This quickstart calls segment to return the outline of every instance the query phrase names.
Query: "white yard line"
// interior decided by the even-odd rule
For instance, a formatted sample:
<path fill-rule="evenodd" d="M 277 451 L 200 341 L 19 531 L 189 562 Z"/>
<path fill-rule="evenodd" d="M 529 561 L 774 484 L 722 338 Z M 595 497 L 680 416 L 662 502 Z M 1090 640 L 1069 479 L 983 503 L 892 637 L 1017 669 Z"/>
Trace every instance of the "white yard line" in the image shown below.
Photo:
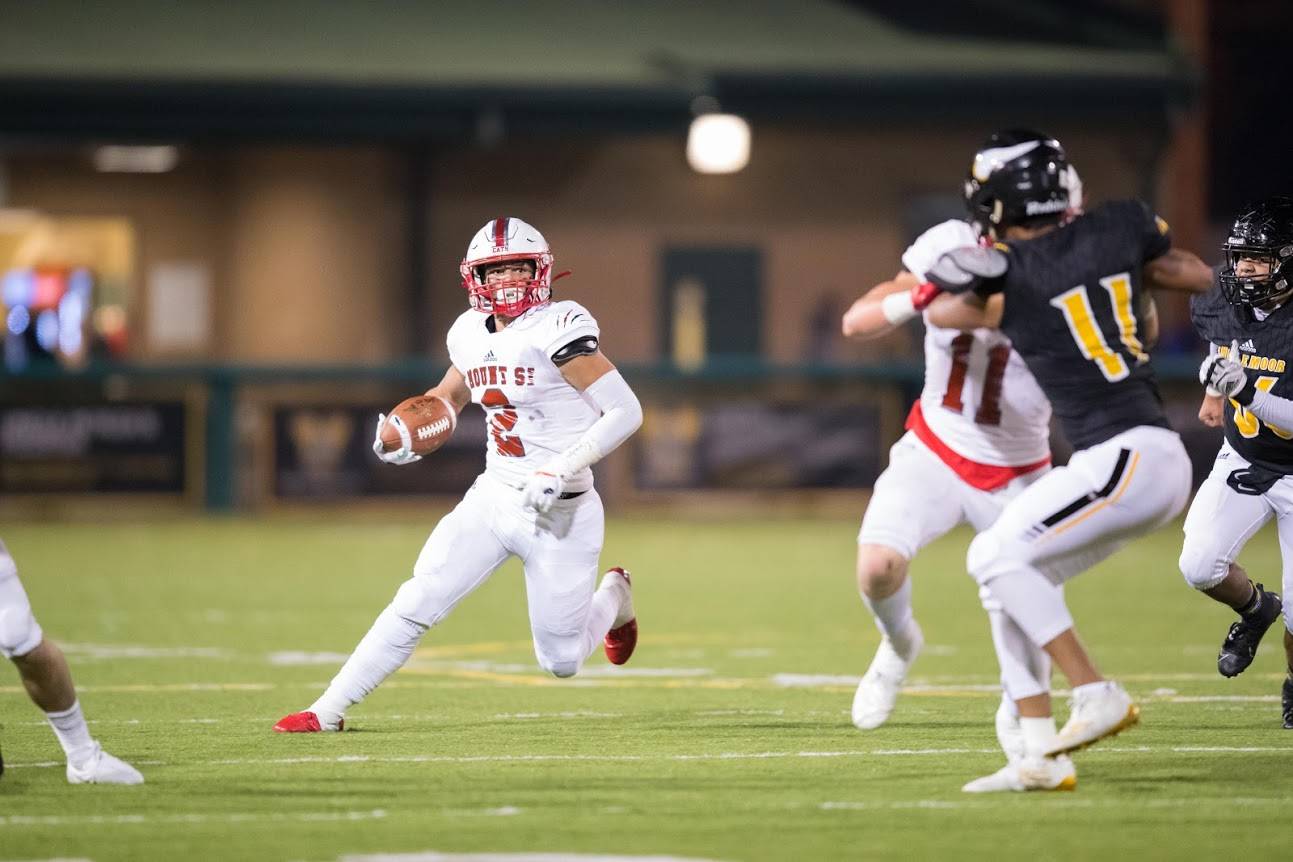
<path fill-rule="evenodd" d="M 202 761 L 181 765 L 224 766 L 268 766 L 322 764 L 437 764 L 581 762 L 699 762 L 792 759 L 811 759 L 913 757 L 1000 753 L 998 748 L 893 748 L 886 749 L 839 751 L 810 751 L 720 752 L 677 754 L 527 754 L 505 755 L 310 755 L 276 758 L 236 758 Z M 1095 747 L 1083 753 L 1083 757 L 1148 753 L 1293 753 L 1292 746 L 1117 746 Z M 43 762 L 6 764 L 15 768 L 51 768 L 64 766 L 62 762 L 47 761 Z M 168 765 L 163 763 L 140 761 L 141 765 Z"/>
<path fill-rule="evenodd" d="M 70 643 L 60 642 L 59 646 L 66 653 L 80 660 L 166 659 L 208 659 L 226 661 L 235 657 L 235 653 L 224 648 L 188 646 L 154 646 L 134 644 L 116 644 Z"/>
<path fill-rule="evenodd" d="M 504 852 L 462 853 L 440 853 L 433 850 L 413 853 L 386 853 L 339 856 L 337 862 L 714 862 L 714 860 L 700 859 L 690 857 L 615 855 L 588 853 Z"/>
<path fill-rule="evenodd" d="M 0 815 L 0 827 L 36 826 L 127 825 L 160 825 L 258 822 L 310 822 L 363 821 L 387 818 L 387 811 L 376 809 L 365 811 L 271 813 L 258 812 L 219 814 L 197 812 L 170 814 L 90 815 Z"/>
<path fill-rule="evenodd" d="M 1056 804 L 1064 808 L 1116 808 L 1120 809 L 1149 808 L 1193 808 L 1200 805 L 1230 808 L 1237 805 L 1248 806 L 1274 806 L 1282 809 L 1288 806 L 1287 797 L 1273 797 L 1206 799 L 1196 797 L 1157 799 L 1148 799 L 1130 802 L 1124 799 L 1091 799 L 1055 794 Z M 920 809 L 924 810 L 996 808 L 1001 804 L 997 801 L 965 799 L 961 800 L 855 801 L 828 801 L 815 806 L 821 811 L 886 811 Z M 792 803 L 791 808 L 801 807 Z"/>

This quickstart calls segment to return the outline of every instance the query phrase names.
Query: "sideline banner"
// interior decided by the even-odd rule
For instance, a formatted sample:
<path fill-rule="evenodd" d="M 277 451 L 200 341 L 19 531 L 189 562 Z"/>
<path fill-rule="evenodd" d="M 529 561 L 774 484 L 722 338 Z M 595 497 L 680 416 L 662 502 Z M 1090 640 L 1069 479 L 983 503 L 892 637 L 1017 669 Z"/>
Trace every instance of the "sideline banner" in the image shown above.
<path fill-rule="evenodd" d="M 873 404 L 843 404 L 741 400 L 644 406 L 644 424 L 635 439 L 635 478 L 638 489 L 651 490 L 720 489 L 864 488 L 872 485 L 883 467 L 888 445 L 881 442 L 881 411 Z"/>
<path fill-rule="evenodd" d="M 485 446 L 484 414 L 475 408 L 464 411 L 454 436 L 434 455 L 417 464 L 398 467 L 381 462 L 374 455 L 371 448 L 377 414 L 389 408 L 389 404 L 373 405 L 277 406 L 272 409 L 274 465 L 272 482 L 274 496 L 285 501 L 332 501 L 347 497 L 432 494 L 463 494 L 484 468 Z"/>
<path fill-rule="evenodd" d="M 64 494 L 97 493 L 185 494 L 187 487 L 185 456 L 189 428 L 184 401 L 149 401 L 145 402 L 109 402 L 82 404 L 0 405 L 0 494 Z"/>

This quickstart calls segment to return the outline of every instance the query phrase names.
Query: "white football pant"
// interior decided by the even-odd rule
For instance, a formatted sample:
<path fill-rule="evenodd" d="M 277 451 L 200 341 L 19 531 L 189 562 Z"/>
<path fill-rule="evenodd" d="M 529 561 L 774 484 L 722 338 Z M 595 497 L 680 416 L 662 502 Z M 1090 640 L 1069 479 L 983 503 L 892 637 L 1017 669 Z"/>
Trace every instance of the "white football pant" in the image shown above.
<path fill-rule="evenodd" d="M 1109 556 L 1131 538 L 1146 534 L 1177 515 L 1185 505 L 1191 485 L 1191 465 L 1178 435 L 1166 428 L 1140 426 L 1122 433 L 1101 444 L 1075 453 L 1067 466 L 1054 468 L 1013 499 L 990 528 L 975 538 L 967 555 L 967 569 L 1032 643 L 1040 648 L 1074 625 L 1058 586 Z M 1003 657 L 1003 673 L 1014 667 L 1009 695 L 1016 700 L 1050 690 L 1047 680 L 1031 679 L 1017 672 L 1030 665 L 1030 657 Z M 1147 572 L 1140 576 L 1151 578 L 1157 573 Z"/>
<path fill-rule="evenodd" d="M 965 522 L 979 532 L 994 524 L 1004 507 L 1047 473 L 1044 468 L 1017 478 L 996 490 L 984 491 L 968 484 L 910 431 L 891 447 L 888 465 L 877 481 L 858 536 L 858 543 L 888 546 L 910 561 L 920 549 Z M 1018 698 L 1014 692 L 1034 687 L 1033 680 L 1050 678 L 1050 659 L 1039 646 L 1033 644 L 1003 611 L 1000 603 L 984 588 L 980 588 L 980 600 L 988 614 L 993 643 L 1001 660 L 1003 688 L 1012 701 Z M 885 630 L 877 617 L 877 626 Z"/>
<path fill-rule="evenodd" d="M 537 661 L 547 671 L 561 677 L 575 675 L 600 641 L 592 642 L 586 631 L 604 535 L 604 510 L 599 496 L 593 488 L 570 500 L 559 500 L 542 516 L 522 505 L 522 492 L 484 474 L 472 486 L 457 507 L 440 521 L 426 542 L 414 566 L 414 575 L 399 588 L 390 608 L 404 618 L 429 627 L 441 621 L 465 597 L 481 585 L 513 554 L 523 561 L 532 635 Z"/>
<path fill-rule="evenodd" d="M 0 541 L 0 655 L 11 658 L 24 656 L 41 644 L 43 632 L 34 618 L 29 600 L 19 579 L 16 564 Z"/>
<path fill-rule="evenodd" d="M 1276 521 L 1283 566 L 1282 577 L 1282 594 L 1287 597 L 1293 596 L 1293 477 L 1281 478 L 1262 494 L 1241 494 L 1226 482 L 1232 472 L 1248 468 L 1251 464 L 1224 441 L 1211 471 L 1196 494 L 1184 524 L 1185 539 L 1179 562 L 1182 574 L 1190 585 L 1202 591 L 1218 585 L 1249 539 L 1273 517 Z M 1285 604 L 1285 626 L 1293 633 L 1293 600 Z"/>
<path fill-rule="evenodd" d="M 993 491 L 980 490 L 968 484 L 940 459 L 911 432 L 907 432 L 890 449 L 888 466 L 878 477 L 858 535 L 858 544 L 877 544 L 891 548 L 909 560 L 922 548 L 962 523 L 968 523 L 977 531 L 982 531 L 994 522 L 1006 504 L 1046 472 L 1043 468 L 1018 478 Z"/>

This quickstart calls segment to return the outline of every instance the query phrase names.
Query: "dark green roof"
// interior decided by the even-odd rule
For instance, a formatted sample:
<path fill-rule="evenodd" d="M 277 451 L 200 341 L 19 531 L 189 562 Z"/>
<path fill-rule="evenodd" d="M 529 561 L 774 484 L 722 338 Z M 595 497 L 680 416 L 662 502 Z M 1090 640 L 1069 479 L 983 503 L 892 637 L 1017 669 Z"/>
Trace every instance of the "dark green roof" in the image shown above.
<path fill-rule="evenodd" d="M 176 109 L 185 122 L 184 98 L 244 114 L 249 106 L 307 113 L 330 104 L 442 113 L 488 101 L 543 113 L 590 110 L 607 118 L 628 108 L 681 115 L 692 97 L 703 90 L 755 114 L 845 106 L 845 113 L 898 102 L 915 107 L 964 107 L 967 96 L 980 93 L 979 101 L 1028 96 L 1033 90 L 1090 93 L 1092 107 L 1106 109 L 1114 93 L 1159 105 L 1186 97 L 1192 76 L 1180 57 L 1162 45 L 1105 46 L 922 33 L 861 6 L 828 0 L 698 0 L 689 3 L 666 0 L 474 0 L 470 2 L 310 2 L 299 0 L 89 3 L 45 0 L 7 4 L 0 32 L 0 96 L 8 96 L 14 107 L 0 124 L 76 128 L 75 117 L 56 114 L 82 112 L 80 127 L 114 123 L 110 113 Z"/>

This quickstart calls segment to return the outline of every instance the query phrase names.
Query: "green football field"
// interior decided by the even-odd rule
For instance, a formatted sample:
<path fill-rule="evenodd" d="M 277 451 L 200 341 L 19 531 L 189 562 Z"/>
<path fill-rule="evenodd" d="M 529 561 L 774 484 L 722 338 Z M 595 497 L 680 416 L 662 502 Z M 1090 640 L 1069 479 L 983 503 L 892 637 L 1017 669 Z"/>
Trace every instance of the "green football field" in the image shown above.
<path fill-rule="evenodd" d="M 1000 766 L 993 730 L 995 665 L 975 589 L 961 568 L 969 533 L 957 532 L 927 550 L 914 564 L 916 609 L 929 643 L 888 726 L 861 734 L 848 721 L 852 690 L 879 639 L 852 585 L 855 522 L 842 520 L 680 522 L 621 518 L 610 522 L 603 562 L 632 568 L 643 639 L 627 667 L 611 668 L 599 654 L 574 681 L 547 678 L 532 659 L 519 566 L 510 564 L 428 636 L 410 664 L 350 715 L 344 734 L 287 736 L 269 731 L 276 718 L 309 704 L 408 572 L 436 513 L 423 524 L 284 519 L 108 525 L 8 525 L 3 531 L 46 632 L 66 646 L 92 729 L 107 749 L 137 764 L 148 778 L 144 787 L 69 787 L 55 740 L 8 670 L 0 682 L 0 741 L 8 768 L 0 784 L 0 859 L 258 859 L 301 860 L 450 859 L 459 854 L 535 854 L 747 860 L 865 858 L 1181 859 L 1239 853 L 1244 859 L 1287 858 L 1293 795 L 1293 732 L 1281 730 L 1278 703 L 1283 660 L 1276 626 L 1251 669 L 1235 681 L 1217 677 L 1214 658 L 1230 613 L 1186 587 L 1175 568 L 1180 532 L 1175 526 L 1136 544 L 1069 586 L 1078 626 L 1107 673 L 1122 680 L 1143 705 L 1142 725 L 1079 756 L 1076 793 L 967 797 L 959 786 Z M 1269 530 L 1253 541 L 1242 560 L 1270 586 L 1280 581 L 1277 542 Z"/>

